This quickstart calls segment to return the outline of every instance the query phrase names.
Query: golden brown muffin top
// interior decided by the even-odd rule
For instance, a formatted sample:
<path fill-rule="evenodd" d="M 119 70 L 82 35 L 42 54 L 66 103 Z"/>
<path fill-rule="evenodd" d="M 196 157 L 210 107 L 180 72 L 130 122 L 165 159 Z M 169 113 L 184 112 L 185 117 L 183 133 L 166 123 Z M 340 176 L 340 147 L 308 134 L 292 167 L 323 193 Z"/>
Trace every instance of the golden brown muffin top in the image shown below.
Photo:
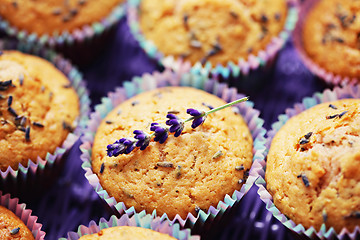
<path fill-rule="evenodd" d="M 69 81 L 64 75 L 50 63 L 45 60 L 35 56 L 28 55 L 14 51 L 5 51 L 0 57 L 0 153 L 0 166 L 2 171 L 6 170 L 8 165 L 17 170 L 19 162 L 26 167 L 29 159 L 35 162 L 39 155 L 43 160 L 48 152 L 53 153 L 56 148 L 60 146 L 67 136 L 71 128 L 75 127 L 74 122 L 79 114 L 79 101 L 76 93 Z"/>
<path fill-rule="evenodd" d="M 86 25 L 90 25 L 108 16 L 115 7 L 124 0 L 42 0 L 0 0 L 0 15 L 12 25 L 20 30 L 24 30 L 30 33 L 35 33 L 39 35 L 45 34 L 52 35 L 56 32 L 59 33 L 63 33 L 64 31 L 71 32 Z"/>
<path fill-rule="evenodd" d="M 9 240 L 13 239 L 20 240 L 33 240 L 34 238 L 31 232 L 27 227 L 13 212 L 2 206 L 0 206 L 0 239 L 4 239 Z"/>
<path fill-rule="evenodd" d="M 345 99 L 329 103 L 320 104 L 293 117 L 280 129 L 273 139 L 267 159 L 266 176 L 267 188 L 272 195 L 277 208 L 296 223 L 300 223 L 307 228 L 313 226 L 318 230 L 323 222 L 328 228 L 333 227 L 339 233 L 343 227 L 347 227 L 351 232 L 360 222 L 360 117 L 360 99 Z"/>
<path fill-rule="evenodd" d="M 304 25 L 302 39 L 305 51 L 311 59 L 321 67 L 330 72 L 345 77 L 360 77 L 360 2 L 349 0 L 321 0 L 311 10 L 306 18 Z"/>
<path fill-rule="evenodd" d="M 282 0 L 263 0 L 261 1 L 229 0 L 142 0 L 140 7 L 140 28 L 147 39 L 152 41 L 163 54 L 167 55 L 173 55 L 177 57 L 183 57 L 188 60 L 193 64 L 199 61 L 204 62 L 208 60 L 214 65 L 219 63 L 224 65 L 231 61 L 237 63 L 240 58 L 247 59 L 250 53 L 257 55 L 259 50 L 264 50 L 273 37 L 277 36 L 283 28 L 287 13 L 286 1 Z"/>
<path fill-rule="evenodd" d="M 78 240 L 134 240 L 141 240 L 145 239 L 150 240 L 175 240 L 175 238 L 163 233 L 157 232 L 153 230 L 144 228 L 127 226 L 119 226 L 115 227 L 112 227 L 104 229 L 103 229 L 97 233 L 89 235 L 84 235 Z"/>
<path fill-rule="evenodd" d="M 121 138 L 133 137 L 133 130 L 141 130 L 149 132 L 150 124 L 154 122 L 165 124 L 167 112 L 171 111 L 177 114 L 180 118 L 185 119 L 191 115 L 186 114 L 186 108 L 193 108 L 206 111 L 210 109 L 206 105 L 217 107 L 226 103 L 219 98 L 203 91 L 192 88 L 180 87 L 173 87 L 154 90 L 140 94 L 116 107 L 103 121 L 97 130 L 92 149 L 92 168 L 99 178 L 103 188 L 118 201 L 124 202 L 127 207 L 135 206 L 136 211 L 146 210 L 150 214 L 155 208 L 159 216 L 165 213 L 172 219 L 177 213 L 184 219 L 190 211 L 194 216 L 198 209 L 206 210 L 211 206 L 216 206 L 219 201 L 224 199 L 226 194 L 230 195 L 241 188 L 242 184 L 238 179 L 244 179 L 252 163 L 252 137 L 246 123 L 241 116 L 229 108 L 208 115 L 206 121 L 195 129 L 191 129 L 191 123 L 187 123 L 181 135 L 176 138 L 171 133 L 165 143 L 161 144 L 151 141 L 149 147 L 142 151 L 138 147 L 129 154 L 116 157 L 107 157 L 106 152 L 106 146 Z M 222 155 L 217 153 L 221 151 Z"/>

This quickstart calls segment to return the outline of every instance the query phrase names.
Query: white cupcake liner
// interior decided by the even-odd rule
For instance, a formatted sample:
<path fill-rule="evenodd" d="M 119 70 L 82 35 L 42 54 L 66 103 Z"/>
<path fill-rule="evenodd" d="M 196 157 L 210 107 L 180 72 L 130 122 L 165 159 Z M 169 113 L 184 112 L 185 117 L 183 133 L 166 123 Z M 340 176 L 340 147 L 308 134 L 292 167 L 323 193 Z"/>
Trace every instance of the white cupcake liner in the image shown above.
<path fill-rule="evenodd" d="M 31 215 L 32 211 L 33 210 L 26 209 L 26 204 L 21 204 L 19 203 L 19 199 L 10 197 L 10 194 L 6 194 L 4 195 L 0 190 L 0 205 L 8 209 L 14 213 L 28 228 L 32 233 L 35 239 L 36 240 L 43 240 L 45 235 L 45 232 L 41 231 L 42 224 L 38 223 L 37 222 L 38 217 L 34 216 Z"/>
<path fill-rule="evenodd" d="M 160 217 L 156 217 L 148 214 L 146 215 L 144 211 L 141 212 L 132 216 L 123 215 L 119 218 L 113 215 L 108 220 L 101 218 L 98 225 L 94 220 L 90 222 L 88 227 L 83 225 L 79 226 L 77 232 L 68 232 L 67 238 L 61 238 L 58 240 L 78 240 L 81 236 L 97 233 L 102 230 L 107 228 L 119 226 L 128 226 L 139 227 L 153 230 L 162 233 L 169 235 L 179 240 L 200 240 L 200 236 L 192 236 L 190 233 L 190 229 L 185 229 L 181 230 L 179 223 L 171 224 L 168 220 L 160 219 Z"/>
<path fill-rule="evenodd" d="M 82 75 L 71 63 L 52 51 L 41 48 L 34 49 L 15 41 L 7 40 L 0 40 L 0 50 L 16 50 L 41 57 L 49 61 L 58 69 L 66 75 L 76 92 L 79 98 L 79 116 L 73 124 L 73 126 L 76 126 L 73 132 L 68 134 L 61 146 L 57 147 L 53 153 L 47 153 L 45 159 L 38 157 L 32 161 L 29 158 L 27 166 L 20 164 L 17 170 L 15 170 L 9 166 L 5 171 L 0 171 L 1 177 L 0 182 L 13 193 L 19 193 L 31 186 L 41 181 L 41 176 L 47 175 L 56 172 L 56 168 L 60 163 L 64 156 L 79 138 L 82 131 L 81 129 L 85 127 L 90 111 L 90 101 L 88 91 L 86 88 Z"/>
<path fill-rule="evenodd" d="M 136 77 L 130 82 L 124 82 L 123 87 L 115 89 L 115 92 L 109 92 L 108 97 L 104 97 L 101 104 L 95 106 L 95 112 L 92 113 L 87 127 L 81 140 L 83 142 L 80 148 L 82 152 L 81 158 L 83 162 L 82 167 L 86 172 L 85 175 L 88 180 L 100 197 L 112 208 L 115 213 L 122 214 L 126 213 L 128 214 L 135 213 L 134 207 L 127 206 L 122 202 L 118 202 L 105 191 L 100 184 L 99 179 L 95 173 L 93 173 L 91 166 L 91 151 L 95 133 L 102 119 L 117 105 L 129 98 L 141 92 L 150 90 L 166 86 L 189 86 L 201 89 L 218 96 L 228 102 L 241 98 L 243 95 L 237 93 L 236 88 L 229 88 L 226 84 L 218 82 L 214 80 L 205 80 L 198 76 L 193 76 L 189 73 L 180 75 L 170 70 L 166 70 L 162 73 L 145 74 L 141 77 Z M 191 228 L 200 228 L 206 223 L 211 223 L 215 218 L 219 219 L 226 212 L 246 194 L 259 174 L 258 171 L 262 169 L 262 162 L 264 162 L 265 140 L 263 135 L 267 132 L 262 126 L 264 121 L 258 117 L 260 112 L 252 108 L 253 103 L 248 101 L 238 105 L 238 110 L 248 125 L 254 140 L 253 149 L 253 163 L 249 173 L 249 177 L 240 190 L 234 191 L 231 196 L 227 195 L 223 201 L 219 201 L 217 207 L 211 206 L 207 212 L 200 210 L 197 217 L 189 213 L 184 220 L 177 214 L 172 222 L 178 221 L 181 226 L 188 226 Z M 161 218 L 166 219 L 168 218 L 165 213 Z M 152 214 L 156 215 L 156 209 Z"/>
<path fill-rule="evenodd" d="M 348 84 L 352 84 L 352 85 L 356 84 L 360 82 L 360 78 L 345 77 L 338 75 L 326 70 L 320 66 L 311 59 L 308 56 L 303 46 L 302 35 L 303 30 L 303 26 L 306 20 L 307 15 L 311 10 L 320 0 L 308 0 L 301 4 L 299 15 L 299 20 L 296 24 L 295 28 L 293 32 L 293 42 L 296 50 L 301 59 L 304 64 L 309 70 L 312 73 L 324 81 L 328 84 L 333 85 L 339 85 L 344 86 Z"/>
<path fill-rule="evenodd" d="M 272 38 L 271 42 L 263 50 L 259 51 L 257 55 L 250 54 L 247 59 L 239 58 L 237 62 L 230 61 L 224 66 L 220 64 L 214 66 L 208 61 L 204 64 L 198 62 L 193 65 L 188 61 L 184 61 L 181 59 L 175 59 L 174 56 L 164 56 L 164 54 L 157 49 L 153 42 L 145 38 L 140 29 L 139 24 L 139 18 L 138 13 L 141 0 L 128 0 L 127 17 L 128 24 L 130 31 L 141 47 L 151 59 L 153 59 L 165 68 L 169 68 L 175 71 L 185 72 L 189 72 L 200 75 L 207 78 L 210 77 L 218 79 L 221 78 L 225 80 L 232 78 L 245 81 L 254 72 L 259 71 L 257 70 L 263 71 L 272 66 L 278 53 L 282 48 L 293 30 L 297 21 L 298 12 L 296 2 L 295 0 L 288 0 L 288 12 L 284 28 L 278 36 Z"/>
<path fill-rule="evenodd" d="M 352 240 L 360 238 L 360 226 L 356 227 L 353 232 L 349 232 L 345 227 L 338 235 L 333 228 L 326 228 L 325 224 L 322 225 L 319 231 L 311 227 L 307 229 L 301 224 L 296 224 L 279 211 L 274 204 L 271 194 L 266 190 L 265 173 L 266 165 L 263 165 L 262 171 L 259 171 L 260 175 L 255 184 L 259 187 L 258 192 L 260 198 L 266 205 L 266 209 L 272 213 L 275 218 L 276 218 L 284 225 L 303 239 L 337 239 L 341 240 L 350 239 Z M 311 97 L 304 98 L 301 103 L 295 104 L 293 108 L 286 109 L 285 113 L 278 116 L 278 121 L 272 124 L 272 129 L 267 132 L 266 147 L 267 154 L 271 144 L 272 140 L 281 127 L 292 117 L 318 104 L 346 98 L 360 98 L 360 85 L 350 85 L 342 87 L 336 87 L 332 90 L 327 89 L 320 93 L 316 93 Z"/>

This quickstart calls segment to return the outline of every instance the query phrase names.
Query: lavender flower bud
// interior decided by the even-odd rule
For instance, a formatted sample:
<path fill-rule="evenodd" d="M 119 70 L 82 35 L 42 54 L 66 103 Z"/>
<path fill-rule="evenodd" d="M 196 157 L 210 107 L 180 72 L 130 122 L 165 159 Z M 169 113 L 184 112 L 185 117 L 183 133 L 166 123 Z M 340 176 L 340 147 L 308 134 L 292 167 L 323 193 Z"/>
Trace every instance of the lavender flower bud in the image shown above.
<path fill-rule="evenodd" d="M 205 121 L 206 117 L 206 113 L 204 111 L 200 111 L 195 109 L 187 109 L 187 113 L 194 117 L 194 119 L 191 126 L 193 128 L 195 128 L 202 124 Z"/>
<path fill-rule="evenodd" d="M 107 155 L 110 157 L 114 156 L 115 157 L 116 157 L 121 154 L 127 154 L 131 152 L 135 147 L 135 142 L 137 141 L 127 138 L 121 138 L 121 139 L 116 141 L 112 144 L 109 144 L 107 147 Z"/>
<path fill-rule="evenodd" d="M 169 127 L 170 126 L 169 130 L 171 133 L 175 132 L 174 136 L 177 137 L 181 134 L 184 128 L 184 121 L 175 115 L 173 114 L 167 114 L 167 116 L 166 117 L 170 119 L 166 121 L 166 123 Z"/>
<path fill-rule="evenodd" d="M 136 147 L 140 147 L 140 150 L 144 150 L 149 145 L 151 138 L 151 136 L 145 132 L 140 130 L 135 130 L 133 133 L 135 134 L 134 138 L 138 140 L 136 144 Z"/>
<path fill-rule="evenodd" d="M 165 142 L 168 136 L 168 130 L 170 130 L 166 127 L 161 126 L 159 123 L 151 123 L 151 125 L 150 130 L 155 132 L 155 136 L 154 141 L 158 141 L 161 144 Z"/>

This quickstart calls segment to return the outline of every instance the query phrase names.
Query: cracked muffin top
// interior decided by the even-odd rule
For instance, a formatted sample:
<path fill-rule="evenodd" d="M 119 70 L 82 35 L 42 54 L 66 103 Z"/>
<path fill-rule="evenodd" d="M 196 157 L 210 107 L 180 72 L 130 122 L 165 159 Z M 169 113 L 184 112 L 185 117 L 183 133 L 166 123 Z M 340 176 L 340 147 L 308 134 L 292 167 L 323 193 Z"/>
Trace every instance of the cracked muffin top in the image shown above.
<path fill-rule="evenodd" d="M 318 2 L 308 14 L 304 23 L 302 38 L 304 48 L 308 56 L 321 67 L 330 72 L 343 77 L 360 78 L 360 2 L 349 0 L 323 0 Z"/>
<path fill-rule="evenodd" d="M 152 141 L 148 147 L 142 151 L 138 148 L 126 155 L 120 155 L 116 157 L 108 157 L 106 152 L 107 146 L 122 138 L 132 137 L 134 130 L 148 131 L 151 123 L 155 122 L 165 124 L 166 116 L 169 111 L 184 119 L 190 116 L 185 112 L 188 107 L 208 111 L 210 106 L 218 107 L 226 103 L 220 98 L 200 90 L 184 87 L 168 87 L 154 90 L 140 94 L 120 104 L 104 118 L 96 133 L 92 150 L 92 165 L 93 171 L 99 177 L 101 186 L 119 202 L 124 202 L 127 207 L 134 206 L 137 212 L 145 209 L 148 214 L 156 210 L 158 215 L 166 214 L 173 219 L 177 213 L 184 219 L 189 212 L 195 215 L 199 209 L 207 210 L 210 206 L 216 206 L 227 194 L 231 195 L 236 190 L 240 190 L 244 179 L 247 175 L 252 163 L 252 137 L 245 121 L 237 112 L 229 108 L 208 115 L 205 122 L 193 130 L 188 122 L 185 126 L 184 130 L 178 138 L 171 134 L 163 144 Z"/>
<path fill-rule="evenodd" d="M 9 166 L 16 170 L 20 164 L 27 166 L 29 160 L 36 162 L 38 156 L 44 160 L 47 153 L 53 153 L 57 147 L 61 146 L 68 134 L 74 126 L 74 122 L 79 114 L 79 101 L 77 95 L 70 82 L 64 74 L 47 61 L 38 57 L 14 51 L 3 51 L 0 56 L 0 165 L 1 170 L 5 171 Z"/>
<path fill-rule="evenodd" d="M 351 231 L 360 223 L 360 99 L 344 99 L 337 101 L 319 104 L 289 119 L 273 138 L 267 159 L 266 176 L 265 174 L 267 188 L 273 197 L 274 203 L 278 209 L 296 223 L 308 228 L 312 226 L 318 231 L 323 222 L 327 228 L 333 227 L 339 233 L 344 226 Z"/>
<path fill-rule="evenodd" d="M 160 52 L 166 56 L 170 55 L 183 58 L 193 63 L 210 61 L 213 65 L 220 64 L 225 65 L 230 61 L 237 63 L 242 58 L 246 60 L 250 54 L 256 55 L 260 50 L 264 50 L 273 37 L 277 36 L 283 29 L 287 13 L 287 5 L 285 0 L 208 0 L 142 0 L 140 4 L 139 18 L 140 24 L 140 28 L 147 39 L 153 42 Z"/>
<path fill-rule="evenodd" d="M 90 25 L 101 20 L 110 14 L 115 7 L 124 0 L 108 0 L 104 1 L 94 0 L 32 0 L 25 1 L 19 0 L 0 0 L 0 13 L 1 17 L 8 21 L 10 25 L 19 29 L 27 31 L 29 33 L 35 33 L 39 35 L 47 34 L 52 35 L 62 33 L 65 31 L 71 33 L 76 29 L 78 29 L 86 25 Z"/>

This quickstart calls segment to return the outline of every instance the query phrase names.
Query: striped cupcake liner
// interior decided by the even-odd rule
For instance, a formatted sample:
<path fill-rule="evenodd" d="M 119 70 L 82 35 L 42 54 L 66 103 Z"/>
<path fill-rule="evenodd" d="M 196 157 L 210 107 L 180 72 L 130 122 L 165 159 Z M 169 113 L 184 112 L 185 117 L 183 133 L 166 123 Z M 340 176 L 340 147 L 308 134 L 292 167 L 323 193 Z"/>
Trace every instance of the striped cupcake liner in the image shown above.
<path fill-rule="evenodd" d="M 85 171 L 85 176 L 98 194 L 111 208 L 116 214 L 131 214 L 135 213 L 134 207 L 127 206 L 122 202 L 118 202 L 103 189 L 96 174 L 92 171 L 91 164 L 91 151 L 94 137 L 98 127 L 107 114 L 117 105 L 141 92 L 167 86 L 189 86 L 204 90 L 217 96 L 228 102 L 244 97 L 243 95 L 237 93 L 236 88 L 230 88 L 224 83 L 220 83 L 215 80 L 205 80 L 198 76 L 193 76 L 189 73 L 180 75 L 168 69 L 161 73 L 145 74 L 141 77 L 134 77 L 132 81 L 124 82 L 123 87 L 116 88 L 114 92 L 110 92 L 107 97 L 102 98 L 102 103 L 95 107 L 95 112 L 92 113 L 86 129 L 82 138 L 82 144 L 80 148 L 82 152 L 81 158 L 83 162 L 82 167 Z M 205 223 L 208 224 L 219 219 L 230 210 L 233 205 L 238 202 L 248 191 L 253 184 L 261 169 L 264 161 L 265 141 L 264 136 L 266 131 L 262 126 L 264 121 L 258 117 L 260 113 L 253 108 L 253 103 L 249 101 L 237 105 L 239 112 L 247 123 L 254 140 L 253 149 L 253 163 L 249 173 L 249 177 L 240 190 L 235 190 L 232 195 L 228 195 L 215 207 L 211 206 L 206 213 L 201 209 L 196 217 L 190 213 L 183 219 L 177 214 L 171 222 L 179 222 L 181 226 L 186 226 L 200 231 Z M 168 219 L 165 213 L 161 218 Z M 156 209 L 152 214 L 156 215 Z"/>
<path fill-rule="evenodd" d="M 264 163 L 262 171 L 257 172 L 261 174 L 255 183 L 259 188 L 258 193 L 259 197 L 266 205 L 266 209 L 271 212 L 276 219 L 302 239 L 337 239 L 341 240 L 350 239 L 358 239 L 360 236 L 360 228 L 358 225 L 353 232 L 349 232 L 345 227 L 338 235 L 333 228 L 327 228 L 324 223 L 318 232 L 313 227 L 306 229 L 303 225 L 294 223 L 293 221 L 280 212 L 274 204 L 271 194 L 266 190 L 265 173 L 266 166 Z M 342 87 L 335 87 L 332 91 L 328 89 L 321 93 L 316 93 L 311 97 L 304 98 L 301 103 L 296 103 L 292 109 L 286 109 L 286 114 L 279 115 L 278 121 L 272 124 L 272 129 L 267 132 L 266 147 L 266 154 L 268 153 L 272 140 L 281 127 L 292 117 L 318 104 L 346 98 L 360 98 L 360 85 L 349 85 Z"/>
<path fill-rule="evenodd" d="M 274 37 L 266 47 L 256 55 L 250 54 L 247 60 L 243 58 L 239 58 L 237 62 L 230 61 L 224 66 L 220 64 L 214 66 L 208 61 L 204 64 L 198 62 L 193 65 L 189 62 L 181 59 L 175 59 L 174 56 L 166 56 L 157 49 L 153 42 L 145 38 L 141 31 L 139 24 L 139 7 L 142 0 L 128 0 L 127 17 L 128 24 L 130 31 L 141 47 L 151 59 L 154 59 L 157 63 L 166 68 L 181 72 L 190 72 L 206 78 L 210 77 L 227 81 L 232 79 L 235 81 L 234 85 L 239 86 L 249 84 L 243 81 L 255 81 L 254 78 L 261 78 L 261 72 L 265 72 L 272 66 L 276 59 L 278 53 L 282 48 L 289 37 L 297 22 L 298 12 L 295 0 L 289 0 L 288 3 L 289 8 L 287 17 L 284 28 L 278 36 Z"/>
<path fill-rule="evenodd" d="M 35 240 L 43 240 L 45 235 L 45 232 L 41 230 L 42 224 L 38 223 L 37 222 L 38 217 L 31 215 L 32 211 L 33 210 L 26 209 L 26 204 L 21 204 L 19 203 L 19 199 L 10 197 L 10 194 L 6 194 L 4 195 L 0 190 L 0 205 L 8 209 L 14 213 L 27 227 L 32 233 L 34 237 Z"/>
<path fill-rule="evenodd" d="M 48 152 L 44 160 L 39 157 L 32 162 L 29 158 L 27 166 L 20 164 L 17 170 L 15 170 L 9 166 L 5 171 L 0 171 L 1 176 L 0 183 L 1 189 L 8 191 L 15 195 L 27 193 L 31 189 L 39 184 L 43 185 L 42 181 L 44 176 L 56 176 L 58 171 L 57 168 L 65 157 L 65 155 L 79 138 L 83 129 L 86 125 L 90 111 L 90 101 L 88 91 L 81 73 L 76 68 L 72 66 L 70 62 L 63 58 L 59 55 L 52 51 L 44 48 L 38 48 L 34 49 L 25 44 L 18 43 L 17 41 L 5 40 L 0 40 L 0 50 L 16 50 L 41 57 L 49 61 L 59 70 L 67 76 L 78 96 L 80 105 L 79 106 L 80 115 L 72 125 L 76 126 L 73 132 L 69 133 L 62 145 L 56 148 L 55 152 L 51 153 Z"/>
<path fill-rule="evenodd" d="M 113 215 L 108 221 L 102 217 L 97 225 L 95 221 L 90 222 L 88 227 L 83 225 L 79 226 L 77 232 L 70 232 L 67 234 L 67 238 L 61 238 L 58 240 L 77 240 L 81 237 L 85 235 L 94 234 L 99 232 L 104 229 L 112 227 L 123 226 L 141 227 L 142 228 L 148 229 L 169 235 L 179 240 L 200 240 L 200 236 L 192 236 L 190 233 L 190 229 L 185 229 L 181 230 L 180 225 L 176 223 L 172 224 L 167 220 L 161 219 L 152 215 L 147 214 L 143 211 L 130 217 L 127 215 L 123 215 L 119 218 Z"/>
<path fill-rule="evenodd" d="M 125 15 L 125 4 L 120 4 L 114 8 L 110 14 L 101 20 L 74 30 L 70 34 L 67 30 L 59 34 L 56 30 L 53 35 L 45 34 L 39 36 L 35 33 L 28 32 L 17 28 L 13 26 L 5 19 L 0 16 L 0 30 L 4 32 L 11 37 L 13 37 L 27 45 L 37 46 L 39 48 L 47 47 L 48 48 L 53 48 L 70 56 L 77 62 L 81 63 L 78 56 L 73 52 L 77 53 L 82 50 L 82 46 L 88 47 L 87 51 L 83 51 L 82 54 L 88 55 L 88 52 L 91 46 L 101 44 L 102 37 L 107 36 L 109 33 Z M 92 50 L 96 52 L 96 49 Z"/>
<path fill-rule="evenodd" d="M 299 20 L 296 25 L 293 34 L 293 42 L 298 54 L 304 65 L 308 68 L 310 72 L 324 81 L 328 84 L 333 85 L 339 85 L 344 86 L 348 84 L 354 85 L 360 82 L 359 78 L 344 77 L 333 73 L 328 71 L 321 67 L 311 59 L 308 56 L 303 46 L 302 38 L 303 26 L 306 20 L 307 15 L 316 4 L 317 4 L 319 0 L 314 0 L 310 1 L 308 0 L 303 3 L 300 9 L 299 14 Z"/>

